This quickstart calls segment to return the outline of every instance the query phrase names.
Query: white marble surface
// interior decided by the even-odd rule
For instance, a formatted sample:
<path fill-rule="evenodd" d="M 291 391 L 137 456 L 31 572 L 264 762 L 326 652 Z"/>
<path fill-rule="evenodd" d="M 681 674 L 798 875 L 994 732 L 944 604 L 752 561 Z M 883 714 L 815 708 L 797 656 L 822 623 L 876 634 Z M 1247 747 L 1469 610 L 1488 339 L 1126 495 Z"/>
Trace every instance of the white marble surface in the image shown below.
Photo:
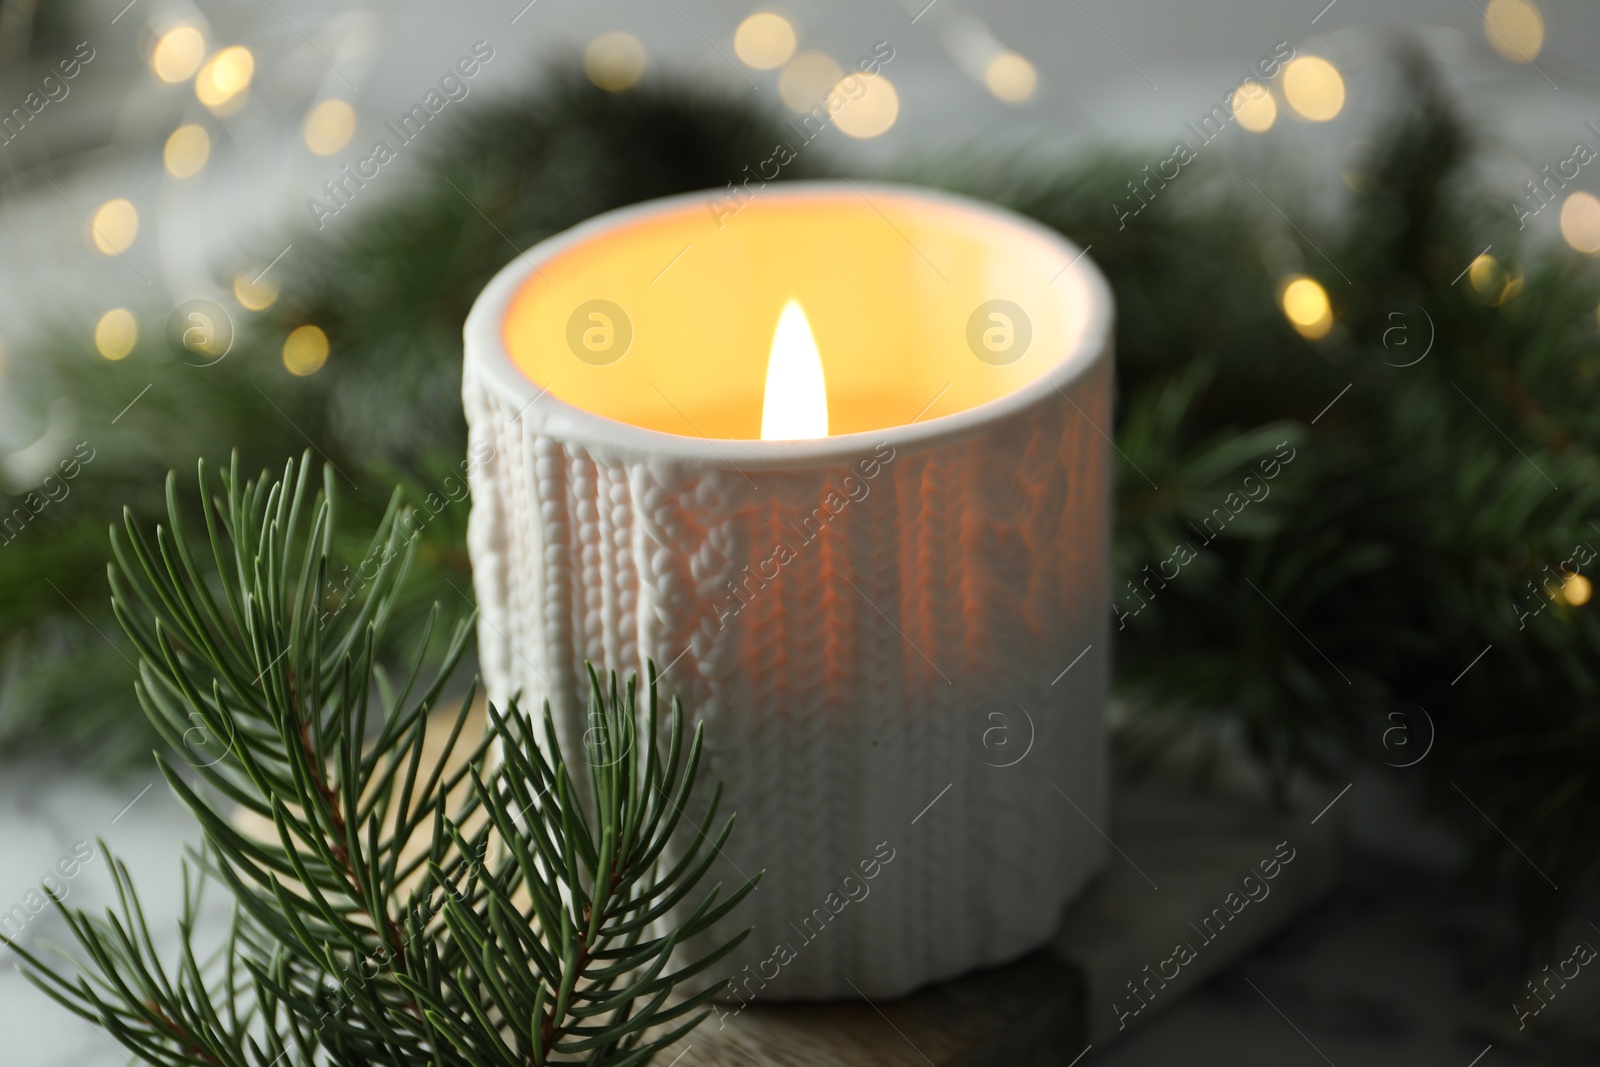
<path fill-rule="evenodd" d="M 13 760 L 0 764 L 0 922 L 36 902 L 40 882 L 60 861 L 93 847 L 93 856 L 65 885 L 65 903 L 95 911 L 115 903 L 106 848 L 125 863 L 139 888 L 157 948 L 170 951 L 177 945 L 175 922 L 181 908 L 183 847 L 199 840 L 194 824 L 153 768 L 148 773 L 109 781 L 97 777 L 93 769 L 42 762 Z M 0 1034 L 4 1035 L 0 1062 L 27 1067 L 95 1067 L 126 1063 L 129 1057 L 97 1029 L 53 1004 L 21 976 L 14 955 L 0 947 Z M 44 955 L 52 945 L 71 945 L 70 935 L 54 908 L 47 906 L 24 926 L 17 940 L 36 955 Z M 224 896 L 215 892 L 207 899 L 207 915 L 216 916 Z"/>

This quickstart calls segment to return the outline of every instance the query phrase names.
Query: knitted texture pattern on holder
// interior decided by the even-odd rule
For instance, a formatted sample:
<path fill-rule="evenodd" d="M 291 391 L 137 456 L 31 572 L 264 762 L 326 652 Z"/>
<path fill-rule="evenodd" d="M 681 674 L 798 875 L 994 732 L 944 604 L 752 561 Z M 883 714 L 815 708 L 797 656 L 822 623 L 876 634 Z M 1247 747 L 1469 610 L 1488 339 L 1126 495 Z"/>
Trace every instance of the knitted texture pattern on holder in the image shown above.
<path fill-rule="evenodd" d="M 716 971 L 734 976 L 728 1001 L 898 995 L 928 982 L 1013 958 L 1049 940 L 1064 905 L 1103 864 L 1106 801 L 1104 717 L 1108 659 L 1109 466 L 1100 426 L 1110 425 L 1110 354 L 1105 352 L 1067 387 L 979 434 L 913 449 L 868 442 L 855 461 L 794 472 L 692 471 L 544 435 L 536 412 L 468 364 L 463 389 L 474 465 L 469 539 L 480 611 L 480 661 L 491 699 L 550 702 L 564 749 L 580 751 L 586 730 L 584 660 L 626 671 L 657 663 L 664 700 L 676 694 L 706 728 L 706 777 L 720 782 L 741 826 L 712 873 L 731 886 L 765 868 L 760 887 L 708 939 L 754 925 L 754 933 Z"/>

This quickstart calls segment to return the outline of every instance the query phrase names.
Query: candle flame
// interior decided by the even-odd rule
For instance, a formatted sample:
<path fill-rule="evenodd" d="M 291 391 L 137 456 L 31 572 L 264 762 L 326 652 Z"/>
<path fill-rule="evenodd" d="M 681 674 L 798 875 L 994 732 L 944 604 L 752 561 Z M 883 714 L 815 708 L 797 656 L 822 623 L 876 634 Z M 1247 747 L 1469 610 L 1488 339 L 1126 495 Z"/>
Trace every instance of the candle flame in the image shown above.
<path fill-rule="evenodd" d="M 798 301 L 791 299 L 783 307 L 774 333 L 766 379 L 761 432 L 762 440 L 796 440 L 828 437 L 828 410 L 825 380 L 819 352 L 805 313 Z"/>

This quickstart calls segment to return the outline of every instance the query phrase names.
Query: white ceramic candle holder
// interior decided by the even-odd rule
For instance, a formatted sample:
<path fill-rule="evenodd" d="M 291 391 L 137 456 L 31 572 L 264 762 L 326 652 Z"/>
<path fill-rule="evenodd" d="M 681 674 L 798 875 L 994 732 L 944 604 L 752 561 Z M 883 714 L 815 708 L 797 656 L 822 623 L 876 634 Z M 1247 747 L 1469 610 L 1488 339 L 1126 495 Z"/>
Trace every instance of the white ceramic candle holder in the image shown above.
<path fill-rule="evenodd" d="M 664 690 L 707 726 L 702 796 L 720 779 L 739 822 L 716 871 L 728 887 L 765 868 L 760 888 L 704 942 L 756 928 L 718 973 L 734 977 L 723 1013 L 753 999 L 895 996 L 931 981 L 1011 959 L 1049 940 L 1065 905 L 1103 864 L 1107 782 L 1104 730 L 1108 653 L 1111 294 L 1092 262 L 1053 232 L 1004 210 L 944 194 L 882 185 L 811 183 L 766 188 L 734 218 L 707 208 L 714 193 L 638 205 L 595 218 L 526 252 L 491 281 L 466 321 L 464 397 L 473 461 L 470 546 L 480 611 L 480 661 L 491 699 L 550 703 L 567 750 L 582 752 L 588 685 L 583 661 L 627 673 L 657 663 Z M 840 411 L 831 437 L 804 441 L 754 441 L 769 337 L 783 296 L 800 289 Z M 815 278 L 808 255 L 871 260 L 849 279 Z M 677 335 L 667 319 L 698 300 L 707 330 Z M 839 356 L 839 337 L 879 336 L 866 350 Z M 874 319 L 830 331 L 845 307 Z M 642 378 L 666 401 L 649 408 Z"/>

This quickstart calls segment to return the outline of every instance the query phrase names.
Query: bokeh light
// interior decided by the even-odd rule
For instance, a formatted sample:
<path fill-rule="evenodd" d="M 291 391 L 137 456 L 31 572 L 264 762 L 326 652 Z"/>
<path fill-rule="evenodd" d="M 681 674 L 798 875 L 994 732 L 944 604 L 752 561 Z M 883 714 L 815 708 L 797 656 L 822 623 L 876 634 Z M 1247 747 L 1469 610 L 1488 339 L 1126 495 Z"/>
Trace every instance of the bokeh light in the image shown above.
<path fill-rule="evenodd" d="M 1513 300 L 1524 288 L 1525 278 L 1523 271 L 1519 266 L 1513 264 L 1506 266 L 1503 270 L 1506 279 L 1495 299 L 1494 303 L 1502 307 Z"/>
<path fill-rule="evenodd" d="M 1270 130 L 1276 121 L 1277 107 L 1271 92 L 1258 82 L 1247 82 L 1234 92 L 1231 103 L 1231 109 L 1240 126 L 1250 132 L 1261 133 Z"/>
<path fill-rule="evenodd" d="M 1506 284 L 1507 275 L 1493 255 L 1483 253 L 1474 259 L 1468 269 L 1468 280 L 1475 291 L 1491 299 L 1498 297 Z"/>
<path fill-rule="evenodd" d="M 809 111 L 828 96 L 844 75 L 843 69 L 831 57 L 819 52 L 801 52 L 785 68 L 779 78 L 779 93 L 785 104 L 796 112 L 803 113 Z"/>
<path fill-rule="evenodd" d="M 868 139 L 879 136 L 893 126 L 899 114 L 899 99 L 893 84 L 882 74 L 871 76 L 852 74 L 846 76 L 835 89 L 842 101 L 834 116 L 835 124 L 841 132 L 853 138 Z M 830 101 L 830 111 L 835 104 Z"/>
<path fill-rule="evenodd" d="M 585 73 L 594 84 L 607 91 L 616 92 L 631 88 L 641 80 L 649 60 L 644 46 L 638 38 L 623 32 L 609 32 L 594 39 L 584 50 L 582 63 Z"/>
<path fill-rule="evenodd" d="M 1308 339 L 1315 340 L 1325 336 L 1331 328 L 1333 320 L 1330 301 L 1323 286 L 1312 278 L 1302 275 L 1294 275 L 1286 279 L 1280 290 L 1280 304 L 1285 315 L 1295 330 Z"/>
<path fill-rule="evenodd" d="M 1373 141 L 1362 139 L 1357 139 L 1350 142 L 1346 149 L 1340 171 L 1341 180 L 1351 190 L 1360 193 L 1372 192 L 1376 188 L 1375 159 L 1376 146 Z"/>
<path fill-rule="evenodd" d="M 1021 103 L 1032 97 L 1037 87 L 1037 70 L 1027 58 L 1013 52 L 1006 52 L 994 57 L 985 67 L 984 76 L 985 85 L 994 96 L 1009 103 Z"/>
<path fill-rule="evenodd" d="M 1582 575 L 1574 573 L 1564 579 L 1561 589 L 1561 598 L 1570 606 L 1581 606 L 1590 600 L 1592 593 L 1592 584 L 1589 579 Z"/>
<path fill-rule="evenodd" d="M 316 373 L 326 362 L 329 352 L 328 338 L 320 327 L 308 324 L 298 327 L 289 334 L 283 345 L 282 358 L 285 368 L 292 374 L 303 377 Z"/>
<path fill-rule="evenodd" d="M 159 79 L 168 83 L 178 83 L 186 80 L 196 73 L 205 55 L 205 38 L 198 28 L 187 24 L 174 27 L 163 34 L 157 41 L 150 58 L 151 68 Z"/>
<path fill-rule="evenodd" d="M 138 213 L 130 201 L 124 198 L 116 198 L 102 204 L 91 217 L 90 235 L 95 247 L 105 255 L 116 255 L 126 251 L 133 244 L 138 232 L 139 222 Z"/>
<path fill-rule="evenodd" d="M 254 74 L 254 56 L 248 49 L 242 46 L 230 46 L 219 51 L 204 63 L 196 77 L 195 88 L 197 99 L 216 114 L 230 114 L 242 104 Z"/>
<path fill-rule="evenodd" d="M 1592 255 L 1600 251 L 1600 199 L 1585 191 L 1578 191 L 1569 195 L 1563 203 L 1559 218 L 1559 227 L 1562 235 L 1569 245 L 1580 252 Z"/>
<path fill-rule="evenodd" d="M 232 287 L 235 298 L 245 308 L 252 311 L 260 311 L 270 306 L 279 295 L 280 289 L 276 282 L 264 276 L 258 276 L 259 272 L 241 272 L 235 276 Z"/>
<path fill-rule="evenodd" d="M 303 133 L 306 145 L 315 154 L 321 156 L 332 155 L 345 147 L 353 137 L 356 127 L 356 115 L 353 107 L 346 101 L 334 98 L 322 101 L 312 108 L 305 121 Z"/>
<path fill-rule="evenodd" d="M 195 124 L 186 124 L 175 129 L 164 144 L 163 159 L 165 170 L 174 177 L 181 179 L 190 177 L 200 172 L 208 161 L 211 147 L 208 133 L 202 126 Z"/>
<path fill-rule="evenodd" d="M 1314 122 L 1328 121 L 1339 115 L 1345 100 L 1345 89 L 1342 77 L 1336 67 L 1326 59 L 1311 54 L 1295 58 L 1287 65 L 1282 76 L 1282 88 L 1289 106 L 1301 117 Z"/>
<path fill-rule="evenodd" d="M 754 69 L 767 70 L 777 68 L 789 60 L 797 46 L 797 34 L 788 20 L 777 14 L 769 12 L 760 12 L 750 16 L 740 23 L 734 35 L 734 49 L 740 60 Z"/>
<path fill-rule="evenodd" d="M 1537 6 L 1529 0 L 1490 0 L 1484 11 L 1484 31 L 1489 44 L 1503 56 L 1514 61 L 1531 62 L 1541 51 L 1544 38 L 1544 25 L 1542 16 Z"/>
<path fill-rule="evenodd" d="M 126 357 L 133 349 L 137 341 L 138 332 L 136 319 L 128 309 L 119 307 L 105 312 L 97 322 L 94 332 L 95 347 L 101 356 L 110 361 L 118 361 Z"/>

